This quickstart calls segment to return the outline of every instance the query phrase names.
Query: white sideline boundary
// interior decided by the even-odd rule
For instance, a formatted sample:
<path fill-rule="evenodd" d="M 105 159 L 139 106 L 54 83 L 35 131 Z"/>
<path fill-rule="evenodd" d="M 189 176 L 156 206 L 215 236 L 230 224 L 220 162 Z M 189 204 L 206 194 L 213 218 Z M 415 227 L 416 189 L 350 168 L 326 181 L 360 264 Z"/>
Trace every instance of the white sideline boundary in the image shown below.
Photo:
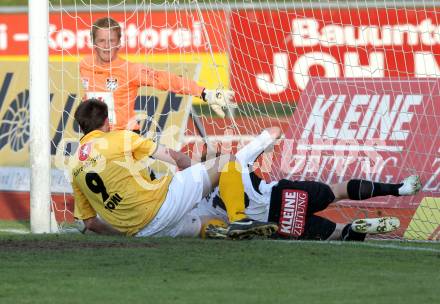
<path fill-rule="evenodd" d="M 331 241 L 315 241 L 293 240 L 275 240 L 276 242 L 280 242 L 296 244 L 300 243 L 301 244 L 317 244 L 325 246 L 336 246 L 359 247 L 368 247 L 382 249 L 391 249 L 403 251 L 418 251 L 425 252 L 440 253 L 440 249 L 430 247 L 426 247 L 406 246 L 402 245 L 402 246 L 394 244 L 384 244 L 370 243 L 368 240 L 364 242 L 353 242 Z M 267 240 L 270 241 L 274 241 L 274 240 Z M 399 242 L 398 240 L 394 242 Z"/>
<path fill-rule="evenodd" d="M 29 234 L 32 232 L 28 229 L 24 229 L 26 228 L 21 229 L 17 228 L 3 228 L 5 229 L 0 229 L 0 233 L 17 234 Z M 59 231 L 54 234 L 79 234 L 80 232 L 78 229 L 69 227 L 70 228 L 65 228 L 59 229 Z"/>

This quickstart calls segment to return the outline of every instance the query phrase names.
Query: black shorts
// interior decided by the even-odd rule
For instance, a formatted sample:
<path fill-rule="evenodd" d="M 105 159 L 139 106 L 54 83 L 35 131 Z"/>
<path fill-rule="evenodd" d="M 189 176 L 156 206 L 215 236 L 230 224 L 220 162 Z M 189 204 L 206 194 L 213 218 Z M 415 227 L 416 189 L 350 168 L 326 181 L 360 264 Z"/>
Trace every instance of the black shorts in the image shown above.
<path fill-rule="evenodd" d="M 310 216 L 317 212 L 321 211 L 327 208 L 335 199 L 334 193 L 328 185 L 320 182 L 310 181 L 293 181 L 284 179 L 279 181 L 278 185 L 272 188 L 270 207 L 268 220 L 271 222 L 278 222 L 281 210 L 281 196 L 283 190 L 288 189 L 302 190 L 308 193 L 308 199 L 307 216 Z"/>

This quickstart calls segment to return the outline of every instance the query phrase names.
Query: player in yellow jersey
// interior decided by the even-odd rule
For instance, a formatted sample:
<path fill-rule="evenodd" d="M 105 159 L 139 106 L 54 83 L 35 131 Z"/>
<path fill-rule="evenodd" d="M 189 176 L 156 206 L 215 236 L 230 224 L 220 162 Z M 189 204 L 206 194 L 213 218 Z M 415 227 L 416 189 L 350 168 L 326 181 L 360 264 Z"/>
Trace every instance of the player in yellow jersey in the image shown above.
<path fill-rule="evenodd" d="M 228 228 L 228 236 L 232 238 L 245 238 L 255 235 L 267 236 L 276 231 L 278 225 L 249 219 L 245 214 L 244 193 L 239 164 L 232 155 L 223 155 L 207 162 L 191 165 L 191 160 L 184 154 L 164 147 L 131 131 L 124 130 L 110 131 L 107 104 L 92 98 L 80 104 L 75 113 L 75 118 L 84 134 L 80 141 L 80 146 L 75 156 L 76 163 L 71 170 L 75 202 L 74 217 L 84 222 L 86 228 L 100 234 L 119 234 L 139 236 L 197 236 L 201 228 L 201 219 L 196 215 L 192 214 L 192 210 L 198 202 L 218 185 L 224 201 L 230 224 Z M 145 173 L 143 162 L 149 156 L 175 165 L 181 170 L 173 176 L 167 176 L 151 181 Z"/>
<path fill-rule="evenodd" d="M 104 17 L 95 21 L 91 30 L 91 35 L 93 46 L 93 55 L 85 56 L 80 63 L 80 73 L 82 86 L 85 92 L 85 98 L 96 98 L 108 104 L 110 126 L 112 130 L 131 130 L 139 132 L 139 126 L 135 118 L 134 104 L 139 88 L 145 86 L 150 86 L 160 90 L 165 90 L 180 94 L 196 96 L 208 103 L 213 111 L 221 117 L 226 116 L 221 107 L 236 107 L 236 104 L 232 102 L 233 92 L 228 90 L 209 90 L 199 86 L 195 81 L 181 77 L 166 71 L 155 70 L 143 64 L 131 62 L 117 55 L 121 46 L 122 30 L 117 21 L 109 17 Z"/>

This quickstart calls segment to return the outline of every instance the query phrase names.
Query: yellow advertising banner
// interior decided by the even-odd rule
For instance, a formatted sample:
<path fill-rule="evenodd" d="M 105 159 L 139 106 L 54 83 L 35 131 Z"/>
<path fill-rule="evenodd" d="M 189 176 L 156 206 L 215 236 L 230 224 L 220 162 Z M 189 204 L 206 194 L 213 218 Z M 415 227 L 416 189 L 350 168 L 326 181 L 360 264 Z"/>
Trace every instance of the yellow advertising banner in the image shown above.
<path fill-rule="evenodd" d="M 404 239 L 415 240 L 440 240 L 440 198 L 436 197 L 424 197 L 420 203 L 414 214 L 408 227 L 404 234 Z"/>

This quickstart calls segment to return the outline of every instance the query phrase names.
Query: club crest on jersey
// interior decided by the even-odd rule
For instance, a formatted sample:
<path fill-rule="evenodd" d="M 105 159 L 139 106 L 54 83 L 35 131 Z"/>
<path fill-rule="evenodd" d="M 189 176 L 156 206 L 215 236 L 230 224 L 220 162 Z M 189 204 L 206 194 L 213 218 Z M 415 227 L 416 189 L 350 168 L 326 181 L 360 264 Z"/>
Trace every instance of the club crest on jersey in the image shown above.
<path fill-rule="evenodd" d="M 89 79 L 87 78 L 82 78 L 81 80 L 83 88 L 86 90 L 88 90 L 89 86 Z"/>
<path fill-rule="evenodd" d="M 86 143 L 80 147 L 78 157 L 80 161 L 85 161 L 87 159 L 91 152 L 91 147 L 93 146 L 89 143 Z"/>
<path fill-rule="evenodd" d="M 106 79 L 106 87 L 109 91 L 113 91 L 117 89 L 118 85 L 118 80 L 115 78 L 111 78 L 111 77 Z"/>

